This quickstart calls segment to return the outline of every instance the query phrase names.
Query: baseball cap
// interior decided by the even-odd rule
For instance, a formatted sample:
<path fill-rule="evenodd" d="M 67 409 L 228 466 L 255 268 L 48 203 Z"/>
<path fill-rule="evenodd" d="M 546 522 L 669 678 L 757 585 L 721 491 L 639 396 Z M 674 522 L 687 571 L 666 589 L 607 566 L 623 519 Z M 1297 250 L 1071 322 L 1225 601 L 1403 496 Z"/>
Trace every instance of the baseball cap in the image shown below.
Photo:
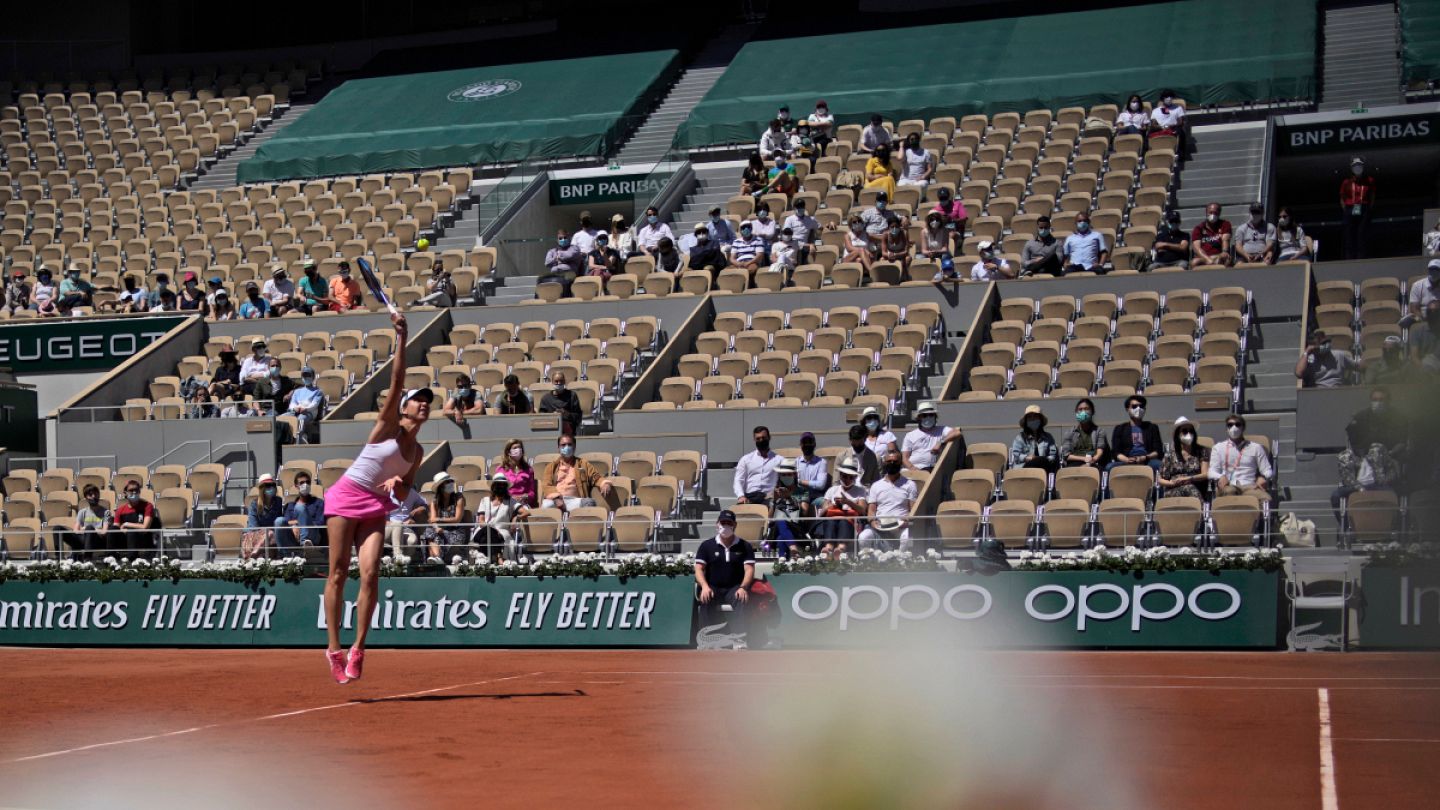
<path fill-rule="evenodd" d="M 717 518 L 717 523 L 722 524 L 728 524 L 733 526 L 737 523 L 736 514 L 732 511 L 727 509 L 720 512 Z"/>
<path fill-rule="evenodd" d="M 407 390 L 400 400 L 399 407 L 402 408 L 412 399 L 417 398 L 423 398 L 426 402 L 433 403 L 434 397 L 433 391 L 426 386 L 425 388 L 416 388 Z"/>
<path fill-rule="evenodd" d="M 1428 262 L 1427 269 L 1432 270 L 1440 270 L 1440 258 L 1432 259 Z"/>
<path fill-rule="evenodd" d="M 207 282 L 212 286 L 219 286 L 223 285 L 223 280 L 218 276 L 212 276 Z"/>
<path fill-rule="evenodd" d="M 713 206 L 708 213 L 713 216 L 720 215 L 722 214 L 722 208 L 719 206 Z"/>
<path fill-rule="evenodd" d="M 312 377 L 316 376 L 316 372 L 311 366 L 306 366 L 301 369 L 301 376 L 308 376 Z"/>

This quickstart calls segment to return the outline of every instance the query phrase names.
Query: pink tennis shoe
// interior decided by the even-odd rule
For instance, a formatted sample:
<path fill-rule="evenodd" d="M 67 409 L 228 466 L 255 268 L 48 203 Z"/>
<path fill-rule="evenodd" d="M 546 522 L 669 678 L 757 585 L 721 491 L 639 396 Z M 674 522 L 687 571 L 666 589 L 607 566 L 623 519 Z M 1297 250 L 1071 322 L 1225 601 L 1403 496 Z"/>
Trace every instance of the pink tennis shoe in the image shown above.
<path fill-rule="evenodd" d="M 326 655 L 332 675 L 338 684 L 347 684 L 351 679 L 347 674 L 347 666 L 346 655 L 343 650 L 327 650 Z"/>
<path fill-rule="evenodd" d="M 362 675 L 363 662 L 365 653 L 362 648 L 352 647 L 349 652 L 348 661 L 344 669 L 344 673 L 348 680 L 359 680 Z"/>

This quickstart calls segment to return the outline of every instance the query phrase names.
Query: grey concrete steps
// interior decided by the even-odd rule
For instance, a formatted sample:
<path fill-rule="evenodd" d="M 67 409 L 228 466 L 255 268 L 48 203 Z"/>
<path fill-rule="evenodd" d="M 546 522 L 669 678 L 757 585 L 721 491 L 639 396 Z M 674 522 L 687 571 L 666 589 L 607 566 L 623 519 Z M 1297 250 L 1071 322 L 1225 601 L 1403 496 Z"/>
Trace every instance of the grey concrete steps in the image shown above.
<path fill-rule="evenodd" d="M 1376 105 L 1394 104 L 1401 102 L 1400 42 L 1396 9 L 1394 2 L 1375 2 L 1364 5 L 1325 9 L 1323 13 L 1323 51 L 1321 109 L 1343 109 L 1357 104 Z"/>
<path fill-rule="evenodd" d="M 273 118 L 265 128 L 251 136 L 244 144 L 210 166 L 207 172 L 189 186 L 190 190 L 221 189 L 237 185 L 238 165 L 254 155 L 262 145 L 302 116 L 307 111 L 314 106 L 314 102 L 304 104 L 294 104 Z"/>

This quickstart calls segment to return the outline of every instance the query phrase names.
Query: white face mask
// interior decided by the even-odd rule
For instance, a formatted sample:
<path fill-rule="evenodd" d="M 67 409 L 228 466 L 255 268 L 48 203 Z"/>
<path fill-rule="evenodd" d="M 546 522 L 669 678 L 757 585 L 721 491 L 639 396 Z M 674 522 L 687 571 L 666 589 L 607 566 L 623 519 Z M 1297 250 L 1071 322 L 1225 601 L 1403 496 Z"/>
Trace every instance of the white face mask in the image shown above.
<path fill-rule="evenodd" d="M 1376 413 L 1381 413 L 1385 411 L 1386 407 L 1386 403 L 1382 401 L 1372 401 L 1370 404 L 1371 410 Z"/>
<path fill-rule="evenodd" d="M 1364 167 L 1360 165 L 1352 166 L 1352 172 L 1356 177 L 1363 175 Z"/>
<path fill-rule="evenodd" d="M 1140 111 L 1142 106 L 1140 102 L 1131 102 L 1129 106 L 1131 111 L 1135 111 L 1136 112 Z"/>
<path fill-rule="evenodd" d="M 1180 436 L 1181 443 L 1186 446 L 1192 445 L 1194 441 L 1194 435 L 1189 433 L 1182 433 Z"/>
<path fill-rule="evenodd" d="M 1142 419 L 1146 409 L 1137 405 L 1130 408 L 1129 412 L 1132 417 L 1136 419 Z"/>
<path fill-rule="evenodd" d="M 302 483 L 297 485 L 297 489 L 298 493 L 304 495 L 310 493 L 310 483 Z"/>
<path fill-rule="evenodd" d="M 1231 440 L 1239 440 L 1243 435 L 1243 429 L 1238 425 L 1232 425 L 1227 427 L 1227 434 Z"/>
<path fill-rule="evenodd" d="M 516 460 L 523 458 L 523 447 L 512 447 L 509 453 L 509 457 Z"/>
<path fill-rule="evenodd" d="M 719 524 L 717 527 L 717 535 L 727 539 L 733 536 L 735 530 L 733 526 L 726 524 Z"/>

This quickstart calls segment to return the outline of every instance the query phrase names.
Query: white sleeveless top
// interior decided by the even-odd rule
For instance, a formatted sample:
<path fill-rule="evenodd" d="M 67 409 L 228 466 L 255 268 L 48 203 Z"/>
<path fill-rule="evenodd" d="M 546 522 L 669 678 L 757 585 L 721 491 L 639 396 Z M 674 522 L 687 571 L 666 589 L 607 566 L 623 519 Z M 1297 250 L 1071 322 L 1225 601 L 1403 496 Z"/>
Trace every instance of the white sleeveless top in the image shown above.
<path fill-rule="evenodd" d="M 344 475 L 355 483 L 372 491 L 378 491 L 381 483 L 391 478 L 403 476 L 410 471 L 411 463 L 406 460 L 395 438 L 368 445 L 367 443 Z"/>
<path fill-rule="evenodd" d="M 929 153 L 926 149 L 916 153 L 907 148 L 904 153 L 907 169 L 905 178 L 916 182 L 924 175 L 929 163 Z"/>

